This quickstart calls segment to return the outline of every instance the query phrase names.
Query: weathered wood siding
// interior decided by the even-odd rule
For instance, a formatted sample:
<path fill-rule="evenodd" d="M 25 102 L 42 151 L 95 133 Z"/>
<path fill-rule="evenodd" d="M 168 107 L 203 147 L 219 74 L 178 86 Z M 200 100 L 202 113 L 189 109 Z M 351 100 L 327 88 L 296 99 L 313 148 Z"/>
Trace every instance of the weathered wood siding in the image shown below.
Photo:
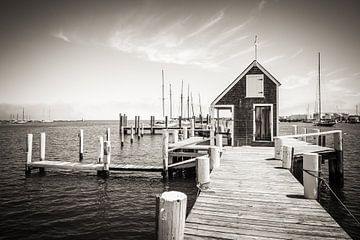
<path fill-rule="evenodd" d="M 235 84 L 233 88 L 228 91 L 217 103 L 216 105 L 221 105 L 234 104 L 234 145 L 237 146 L 238 145 L 253 144 L 253 104 L 273 104 L 273 135 L 276 136 L 277 128 L 276 120 L 277 112 L 277 104 L 276 100 L 277 92 L 277 86 L 266 74 L 261 71 L 258 67 L 254 66 Z M 250 74 L 264 74 L 264 98 L 246 98 L 246 75 Z"/>

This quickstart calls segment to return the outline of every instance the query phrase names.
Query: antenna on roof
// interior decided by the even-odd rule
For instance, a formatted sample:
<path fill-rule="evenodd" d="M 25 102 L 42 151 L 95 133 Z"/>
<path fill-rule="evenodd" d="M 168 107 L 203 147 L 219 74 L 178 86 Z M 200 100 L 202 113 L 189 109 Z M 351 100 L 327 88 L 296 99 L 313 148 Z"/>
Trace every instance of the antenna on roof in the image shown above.
<path fill-rule="evenodd" d="M 255 35 L 254 45 L 255 51 L 255 61 L 257 61 L 257 35 Z"/>

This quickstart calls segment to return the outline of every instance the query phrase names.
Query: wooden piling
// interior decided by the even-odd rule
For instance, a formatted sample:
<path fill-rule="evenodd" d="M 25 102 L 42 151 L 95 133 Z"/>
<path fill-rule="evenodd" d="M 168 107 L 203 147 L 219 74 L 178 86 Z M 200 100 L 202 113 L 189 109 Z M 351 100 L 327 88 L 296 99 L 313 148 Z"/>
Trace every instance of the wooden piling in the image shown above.
<path fill-rule="evenodd" d="M 84 156 L 84 140 L 83 129 L 80 129 L 79 136 L 78 134 L 79 140 L 79 161 L 82 161 Z"/>
<path fill-rule="evenodd" d="M 210 170 L 212 170 L 218 168 L 220 165 L 220 148 L 216 146 L 210 146 L 209 150 L 210 162 Z"/>
<path fill-rule="evenodd" d="M 125 146 L 124 145 L 124 128 L 122 125 L 121 130 L 121 136 L 120 134 L 121 142 L 121 147 Z"/>
<path fill-rule="evenodd" d="M 282 147 L 282 167 L 287 169 L 291 169 L 292 168 L 293 160 L 292 162 L 293 156 L 294 147 L 285 145 L 283 146 Z"/>
<path fill-rule="evenodd" d="M 168 129 L 168 116 L 165 116 L 165 128 Z"/>
<path fill-rule="evenodd" d="M 200 189 L 206 189 L 209 187 L 210 181 L 210 162 L 208 157 L 202 156 L 200 157 L 198 157 L 196 162 L 197 180 L 197 184 Z"/>
<path fill-rule="evenodd" d="M 99 164 L 103 163 L 104 151 L 104 140 L 102 136 L 99 136 L 97 150 L 98 159 L 98 163 L 101 163 Z"/>
<path fill-rule="evenodd" d="M 321 137 L 321 146 L 326 147 L 326 136 L 324 135 L 319 137 Z"/>
<path fill-rule="evenodd" d="M 137 125 L 138 124 L 137 117 L 139 116 L 135 116 L 134 123 L 135 136 L 138 132 L 137 131 L 138 128 Z"/>
<path fill-rule="evenodd" d="M 195 137 L 195 120 L 193 119 L 191 119 L 191 124 L 190 135 L 191 137 Z"/>
<path fill-rule="evenodd" d="M 163 169 L 163 177 L 166 178 L 168 177 L 168 156 L 169 138 L 169 133 L 165 130 L 163 131 L 162 146 L 162 151 Z"/>
<path fill-rule="evenodd" d="M 210 145 L 213 146 L 215 145 L 215 126 L 212 124 L 210 128 Z"/>
<path fill-rule="evenodd" d="M 101 170 L 97 171 L 97 175 L 103 177 L 108 177 L 110 174 L 110 169 L 109 169 L 111 161 L 111 145 L 110 141 L 104 141 L 104 153 L 103 170 Z"/>
<path fill-rule="evenodd" d="M 302 134 L 307 134 L 307 128 L 302 128 Z M 307 138 L 305 135 L 303 138 L 302 136 L 302 141 L 303 141 L 307 142 Z"/>
<path fill-rule="evenodd" d="M 216 146 L 220 147 L 219 148 L 219 151 L 222 152 L 223 150 L 223 138 L 222 134 L 217 134 L 216 137 Z"/>
<path fill-rule="evenodd" d="M 188 139 L 188 130 L 186 126 L 185 126 L 182 128 L 183 140 Z"/>
<path fill-rule="evenodd" d="M 179 140 L 179 131 L 176 129 L 174 129 L 172 133 L 172 141 L 173 143 L 177 143 Z"/>
<path fill-rule="evenodd" d="M 130 140 L 131 144 L 133 144 L 134 134 L 134 130 L 132 125 L 131 124 L 130 131 L 130 136 L 131 134 Z"/>
<path fill-rule="evenodd" d="M 275 159 L 282 160 L 282 152 L 283 140 L 280 138 L 274 138 L 274 148 L 275 152 L 274 153 L 274 157 Z"/>
<path fill-rule="evenodd" d="M 178 122 L 178 126 L 180 130 L 182 127 L 182 116 L 179 116 Z"/>
<path fill-rule="evenodd" d="M 156 199 L 157 210 L 156 214 L 157 218 L 156 220 L 157 232 L 157 240 L 180 240 L 184 239 L 184 234 L 186 214 L 187 196 L 183 193 L 175 191 L 169 191 L 161 194 L 161 196 Z"/>
<path fill-rule="evenodd" d="M 304 197 L 307 199 L 317 199 L 318 197 L 318 177 L 317 179 L 319 172 L 319 155 L 315 153 L 304 153 L 303 158 L 303 177 L 304 193 Z"/>
<path fill-rule="evenodd" d="M 140 116 L 138 116 L 138 122 L 137 126 L 138 124 L 137 135 L 139 141 L 141 137 L 140 120 Z"/>
<path fill-rule="evenodd" d="M 344 183 L 343 164 L 343 141 L 342 132 L 338 132 L 333 135 L 335 153 L 335 157 L 334 159 L 330 159 L 328 160 L 329 172 L 329 180 L 330 184 L 338 186 L 343 187 Z"/>
<path fill-rule="evenodd" d="M 321 139 L 319 135 L 318 135 L 314 137 L 315 141 L 315 145 L 316 144 L 320 146 L 321 146 Z M 313 129 L 313 132 L 316 133 L 320 133 L 320 129 Z"/>
<path fill-rule="evenodd" d="M 293 129 L 293 135 L 297 135 L 298 133 L 298 126 L 296 125 L 292 125 Z"/>
<path fill-rule="evenodd" d="M 123 117 L 121 113 L 119 115 L 119 132 L 121 135 L 123 128 L 122 129 L 123 126 Z"/>
<path fill-rule="evenodd" d="M 44 161 L 45 159 L 45 152 L 46 140 L 46 136 L 45 132 L 42 132 L 40 138 L 40 161 Z"/>
<path fill-rule="evenodd" d="M 25 172 L 26 174 L 30 174 L 31 172 L 31 167 L 30 167 L 32 159 L 32 148 L 33 138 L 33 134 L 27 134 L 27 138 L 26 151 L 26 161 Z"/>
<path fill-rule="evenodd" d="M 110 143 L 111 139 L 111 135 L 110 128 L 107 128 L 106 133 L 106 141 L 109 141 Z"/>
<path fill-rule="evenodd" d="M 141 123 L 141 137 L 145 136 L 144 135 L 144 125 L 145 124 Z"/>

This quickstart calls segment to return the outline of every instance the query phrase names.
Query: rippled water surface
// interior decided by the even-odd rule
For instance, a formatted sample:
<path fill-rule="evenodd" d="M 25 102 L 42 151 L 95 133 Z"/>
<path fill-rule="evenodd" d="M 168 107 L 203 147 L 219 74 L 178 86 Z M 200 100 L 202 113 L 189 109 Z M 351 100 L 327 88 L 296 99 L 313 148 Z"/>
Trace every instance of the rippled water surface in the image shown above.
<path fill-rule="evenodd" d="M 194 178 L 186 179 L 176 178 L 167 182 L 162 180 L 160 173 L 114 173 L 107 179 L 97 178 L 96 173 L 46 172 L 45 177 L 35 170 L 30 177 L 25 178 L 24 171 L 26 133 L 34 133 L 33 160 L 39 159 L 39 150 L 40 132 L 46 132 L 46 156 L 48 160 L 78 161 L 78 135 L 79 129 L 84 129 L 84 162 L 96 162 L 96 145 L 98 136 L 104 135 L 107 127 L 112 129 L 111 141 L 112 145 L 112 162 L 153 165 L 161 166 L 161 137 L 157 135 L 146 135 L 139 141 L 135 139 L 134 144 L 130 144 L 127 136 L 124 148 L 120 148 L 118 132 L 118 126 L 116 121 L 92 121 L 88 122 L 66 122 L 20 125 L 0 125 L 0 239 L 132 239 L 155 239 L 155 195 L 166 190 L 174 190 L 181 191 L 187 194 L 189 199 L 188 208 L 194 203 L 197 190 Z M 333 129 L 342 129 L 344 133 L 344 164 L 345 184 L 344 188 L 336 190 L 344 202 L 356 216 L 360 219 L 360 163 L 359 159 L 360 125 L 338 124 Z M 354 238 L 360 238 L 359 228 L 338 203 L 326 188 L 322 188 L 320 202 Z M 283 135 L 291 131 L 291 124 L 281 123 L 280 130 Z M 327 168 L 324 164 L 323 175 L 327 179 Z M 330 138 L 327 144 L 331 144 Z M 309 127 L 310 125 L 300 124 Z"/>

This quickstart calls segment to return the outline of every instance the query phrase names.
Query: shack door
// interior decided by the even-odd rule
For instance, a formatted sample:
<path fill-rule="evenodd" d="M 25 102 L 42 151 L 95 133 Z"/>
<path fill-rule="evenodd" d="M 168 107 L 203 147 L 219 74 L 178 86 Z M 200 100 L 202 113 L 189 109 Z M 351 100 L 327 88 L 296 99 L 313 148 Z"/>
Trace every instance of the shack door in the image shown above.
<path fill-rule="evenodd" d="M 255 106 L 255 141 L 271 141 L 271 107 L 269 106 Z"/>

